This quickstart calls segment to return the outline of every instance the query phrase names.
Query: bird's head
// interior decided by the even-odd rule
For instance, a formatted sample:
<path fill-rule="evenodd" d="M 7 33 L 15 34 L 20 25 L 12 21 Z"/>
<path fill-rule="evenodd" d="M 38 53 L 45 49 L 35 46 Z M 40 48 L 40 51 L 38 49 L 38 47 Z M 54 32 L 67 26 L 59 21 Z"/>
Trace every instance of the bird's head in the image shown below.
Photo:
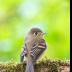
<path fill-rule="evenodd" d="M 38 28 L 31 28 L 30 31 L 25 35 L 28 37 L 34 38 L 38 38 L 43 39 L 43 35 L 47 32 L 42 32 L 42 30 Z"/>

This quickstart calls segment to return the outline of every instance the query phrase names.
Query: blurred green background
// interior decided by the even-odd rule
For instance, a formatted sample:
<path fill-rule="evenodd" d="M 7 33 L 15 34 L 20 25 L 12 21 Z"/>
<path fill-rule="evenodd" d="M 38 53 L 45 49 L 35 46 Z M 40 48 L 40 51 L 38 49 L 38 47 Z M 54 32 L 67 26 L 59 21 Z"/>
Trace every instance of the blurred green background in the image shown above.
<path fill-rule="evenodd" d="M 68 61 L 70 58 L 70 0 L 0 0 L 0 63 L 1 61 L 5 62 L 5 61 L 13 59 L 14 61 L 19 62 L 20 60 L 20 53 L 21 49 L 24 39 L 26 33 L 33 27 L 37 27 L 41 29 L 43 29 L 41 30 L 48 33 L 44 35 L 44 39 L 46 40 L 47 44 L 47 49 L 44 53 L 42 57 L 45 56 L 46 56 L 53 59 L 58 58 L 62 60 L 65 60 L 65 57 Z"/>

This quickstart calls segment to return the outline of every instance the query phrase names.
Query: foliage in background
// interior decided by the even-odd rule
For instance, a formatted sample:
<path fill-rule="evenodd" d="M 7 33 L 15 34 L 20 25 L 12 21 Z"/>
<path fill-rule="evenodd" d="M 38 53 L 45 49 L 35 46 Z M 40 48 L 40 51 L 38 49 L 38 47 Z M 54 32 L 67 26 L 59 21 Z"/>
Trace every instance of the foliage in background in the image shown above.
<path fill-rule="evenodd" d="M 37 28 L 43 29 L 41 30 L 48 33 L 44 35 L 44 37 L 47 43 L 47 49 L 43 55 L 42 57 L 45 56 L 49 57 L 53 59 L 58 58 L 64 60 L 66 57 L 66 59 L 70 59 L 70 1 L 68 0 L 0 0 L 0 61 L 3 61 L 4 62 L 13 58 L 13 60 L 17 61 L 18 63 L 20 60 L 20 54 L 21 48 L 24 40 L 25 34 L 31 29 L 29 28 L 35 27 L 39 27 Z"/>

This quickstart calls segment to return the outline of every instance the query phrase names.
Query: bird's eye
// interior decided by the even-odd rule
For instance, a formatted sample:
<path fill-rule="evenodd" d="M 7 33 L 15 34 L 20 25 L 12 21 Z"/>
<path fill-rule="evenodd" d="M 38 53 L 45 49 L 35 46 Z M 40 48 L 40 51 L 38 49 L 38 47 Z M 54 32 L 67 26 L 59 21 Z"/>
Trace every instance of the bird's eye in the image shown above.
<path fill-rule="evenodd" d="M 35 32 L 34 35 L 37 35 L 37 32 Z"/>

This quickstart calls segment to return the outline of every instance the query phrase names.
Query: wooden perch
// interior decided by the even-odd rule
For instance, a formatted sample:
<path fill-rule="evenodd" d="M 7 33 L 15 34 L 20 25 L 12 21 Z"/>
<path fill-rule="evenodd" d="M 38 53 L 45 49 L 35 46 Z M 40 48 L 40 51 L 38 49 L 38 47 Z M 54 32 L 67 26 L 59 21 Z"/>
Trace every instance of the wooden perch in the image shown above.
<path fill-rule="evenodd" d="M 42 61 L 39 61 L 34 64 L 34 72 L 70 72 L 70 61 L 68 60 L 62 61 L 58 59 L 53 60 L 49 58 L 44 57 L 46 58 L 42 59 Z M 16 63 L 12 60 L 10 60 L 8 61 L 4 63 L 5 62 L 0 62 L 0 72 L 25 72 L 26 67 L 26 63 L 24 62 L 20 63 Z"/>

